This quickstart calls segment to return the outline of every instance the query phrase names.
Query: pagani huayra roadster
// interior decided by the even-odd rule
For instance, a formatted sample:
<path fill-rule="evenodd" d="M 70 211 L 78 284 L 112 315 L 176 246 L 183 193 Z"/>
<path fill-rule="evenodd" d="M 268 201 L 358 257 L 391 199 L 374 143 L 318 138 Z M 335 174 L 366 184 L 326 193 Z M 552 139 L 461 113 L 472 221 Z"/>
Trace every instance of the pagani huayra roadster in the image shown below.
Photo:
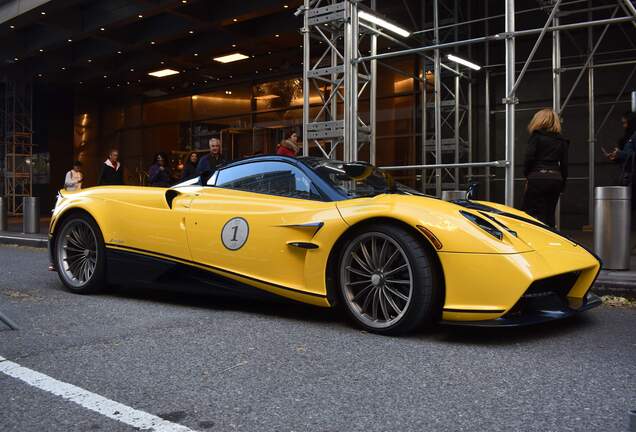
<path fill-rule="evenodd" d="M 73 193 L 60 192 L 50 226 L 50 250 L 53 266 L 65 286 L 74 293 L 96 293 L 110 284 L 149 284 L 179 289 L 202 288 L 244 295 L 265 293 L 328 308 L 340 304 L 356 324 L 370 331 L 387 334 L 402 333 L 437 322 L 490 326 L 522 325 L 567 317 L 601 303 L 589 290 L 600 269 L 600 261 L 586 249 L 524 213 L 499 204 L 466 200 L 447 202 L 420 193 L 392 180 L 391 175 L 363 162 L 346 163 L 327 159 L 259 156 L 230 163 L 214 171 L 170 188 L 132 187 L 96 187 Z"/>

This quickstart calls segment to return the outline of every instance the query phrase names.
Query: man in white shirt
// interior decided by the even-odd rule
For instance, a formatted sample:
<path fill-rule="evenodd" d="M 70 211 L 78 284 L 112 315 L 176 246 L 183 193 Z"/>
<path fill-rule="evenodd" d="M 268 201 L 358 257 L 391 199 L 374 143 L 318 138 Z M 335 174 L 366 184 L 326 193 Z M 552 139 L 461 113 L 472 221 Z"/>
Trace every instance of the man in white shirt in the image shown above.
<path fill-rule="evenodd" d="M 82 186 L 83 175 L 80 170 L 82 165 L 80 161 L 75 161 L 72 170 L 68 171 L 65 178 L 64 186 L 66 191 L 77 191 L 81 190 Z"/>

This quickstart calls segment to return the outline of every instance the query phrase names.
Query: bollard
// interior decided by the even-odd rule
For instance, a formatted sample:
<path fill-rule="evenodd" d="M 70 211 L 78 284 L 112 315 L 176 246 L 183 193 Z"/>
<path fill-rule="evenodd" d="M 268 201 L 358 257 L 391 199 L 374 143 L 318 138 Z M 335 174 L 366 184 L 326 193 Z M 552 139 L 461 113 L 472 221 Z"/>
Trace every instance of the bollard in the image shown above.
<path fill-rule="evenodd" d="M 39 197 L 24 197 L 23 200 L 23 232 L 29 234 L 36 234 L 40 232 Z"/>
<path fill-rule="evenodd" d="M 602 260 L 604 269 L 617 270 L 629 270 L 630 266 L 631 193 L 631 188 L 623 186 L 610 186 L 608 187 L 596 187 L 594 197 L 595 202 L 594 235 L 594 249 L 596 253 Z"/>
<path fill-rule="evenodd" d="M 448 190 L 446 191 L 442 191 L 442 200 L 446 201 L 461 200 L 466 199 L 467 195 L 467 191 L 457 190 Z"/>
<path fill-rule="evenodd" d="M 0 231 L 8 231 L 8 208 L 7 210 L 8 201 L 6 197 L 2 196 L 0 196 Z"/>

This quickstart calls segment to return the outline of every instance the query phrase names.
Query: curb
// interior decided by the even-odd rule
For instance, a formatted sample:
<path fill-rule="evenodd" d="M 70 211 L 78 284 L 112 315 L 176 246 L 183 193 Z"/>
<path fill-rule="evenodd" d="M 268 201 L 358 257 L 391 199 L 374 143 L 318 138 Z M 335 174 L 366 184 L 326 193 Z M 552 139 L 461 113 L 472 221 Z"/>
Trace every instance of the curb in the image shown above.
<path fill-rule="evenodd" d="M 27 237 L 18 233 L 0 233 L 0 245 L 11 245 L 32 247 L 39 248 L 47 248 L 48 244 L 48 240 L 46 236 L 31 237 Z"/>

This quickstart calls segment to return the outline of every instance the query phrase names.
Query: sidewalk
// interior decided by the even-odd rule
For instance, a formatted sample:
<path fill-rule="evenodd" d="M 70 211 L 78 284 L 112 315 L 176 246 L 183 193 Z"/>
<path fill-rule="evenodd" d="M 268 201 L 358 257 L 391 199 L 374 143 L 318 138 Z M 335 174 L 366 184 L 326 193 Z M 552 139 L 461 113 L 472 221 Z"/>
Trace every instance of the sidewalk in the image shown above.
<path fill-rule="evenodd" d="M 29 234 L 23 233 L 22 218 L 20 217 L 13 216 L 8 218 L 8 231 L 0 231 L 0 245 L 4 244 L 34 247 L 46 248 L 48 239 L 48 228 L 50 220 L 50 217 L 40 217 L 40 233 L 36 234 Z"/>

